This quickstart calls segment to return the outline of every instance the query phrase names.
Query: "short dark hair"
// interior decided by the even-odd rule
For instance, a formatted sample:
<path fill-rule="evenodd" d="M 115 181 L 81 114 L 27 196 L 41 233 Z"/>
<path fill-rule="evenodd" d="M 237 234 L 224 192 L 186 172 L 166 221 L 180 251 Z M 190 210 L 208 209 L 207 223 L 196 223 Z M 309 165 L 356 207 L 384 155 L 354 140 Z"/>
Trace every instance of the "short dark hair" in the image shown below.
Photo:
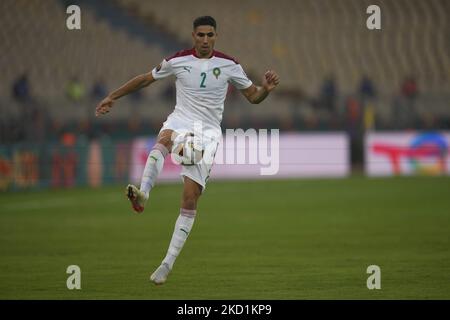
<path fill-rule="evenodd" d="M 199 26 L 204 25 L 208 25 L 214 27 L 214 29 L 217 29 L 217 25 L 215 20 L 213 17 L 209 16 L 202 16 L 197 18 L 196 18 L 193 23 L 193 28 L 195 29 Z"/>

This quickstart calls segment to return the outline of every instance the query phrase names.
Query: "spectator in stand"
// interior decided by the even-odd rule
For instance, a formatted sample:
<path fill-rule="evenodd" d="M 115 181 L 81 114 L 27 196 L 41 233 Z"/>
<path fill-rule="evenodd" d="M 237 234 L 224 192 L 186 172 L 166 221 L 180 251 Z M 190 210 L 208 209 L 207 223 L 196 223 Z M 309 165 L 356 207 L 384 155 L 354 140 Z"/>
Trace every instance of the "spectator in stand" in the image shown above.
<path fill-rule="evenodd" d="M 371 79 L 366 75 L 364 75 L 361 80 L 359 88 L 359 93 L 362 101 L 364 101 L 367 99 L 371 99 L 375 98 L 377 93 L 374 85 Z"/>
<path fill-rule="evenodd" d="M 23 73 L 13 84 L 13 96 L 17 101 L 22 102 L 28 102 L 31 100 L 30 87 L 27 74 Z"/>
<path fill-rule="evenodd" d="M 405 78 L 402 84 L 401 88 L 401 92 L 404 97 L 408 99 L 413 100 L 417 97 L 418 93 L 418 89 L 416 81 L 414 77 L 410 76 Z"/>
<path fill-rule="evenodd" d="M 33 97 L 31 93 L 31 85 L 27 73 L 23 73 L 15 80 L 12 86 L 12 93 L 13 97 L 18 103 L 18 107 L 20 111 L 20 117 L 18 120 L 21 125 L 16 128 L 19 132 L 18 139 L 24 141 L 43 142 L 45 139 L 47 124 L 47 115 L 44 108 L 39 107 L 38 102 Z"/>
<path fill-rule="evenodd" d="M 330 74 L 324 81 L 322 85 L 320 95 L 319 102 L 319 106 L 320 106 L 332 113 L 335 113 L 336 109 L 337 89 L 334 76 Z"/>
<path fill-rule="evenodd" d="M 375 123 L 375 110 L 374 101 L 373 101 L 376 97 L 377 93 L 374 85 L 371 79 L 365 74 L 360 81 L 359 90 L 359 97 L 363 114 L 364 120 L 364 126 L 365 130 L 370 130 L 374 129 Z"/>
<path fill-rule="evenodd" d="M 74 102 L 78 102 L 84 98 L 85 94 L 85 88 L 83 84 L 81 83 L 77 77 L 72 77 L 72 78 L 69 82 L 66 89 L 67 96 L 70 100 Z"/>
<path fill-rule="evenodd" d="M 400 124 L 407 127 L 414 127 L 418 117 L 418 112 L 416 109 L 416 100 L 418 96 L 418 88 L 416 80 L 413 76 L 410 76 L 405 78 L 401 85 L 401 90 L 400 94 L 402 103 L 401 102 L 400 110 L 397 110 L 397 116 L 399 116 Z"/>
<path fill-rule="evenodd" d="M 90 94 L 92 99 L 97 100 L 103 98 L 106 94 L 107 96 L 108 91 L 105 84 L 104 83 L 103 79 L 98 79 L 94 84 L 93 86 Z"/>

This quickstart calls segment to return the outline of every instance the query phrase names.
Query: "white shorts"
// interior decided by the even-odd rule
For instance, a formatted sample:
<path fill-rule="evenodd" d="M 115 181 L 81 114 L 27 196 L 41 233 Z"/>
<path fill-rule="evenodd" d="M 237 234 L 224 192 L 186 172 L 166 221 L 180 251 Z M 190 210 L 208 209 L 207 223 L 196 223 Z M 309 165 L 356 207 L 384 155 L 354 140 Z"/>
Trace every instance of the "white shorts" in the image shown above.
<path fill-rule="evenodd" d="M 201 131 L 204 153 L 202 161 L 197 164 L 191 165 L 182 165 L 182 169 L 180 175 L 184 183 L 184 177 L 187 177 L 199 184 L 202 188 L 202 193 L 206 188 L 206 183 L 209 178 L 213 163 L 214 158 L 218 147 L 221 135 L 220 129 L 207 129 Z M 164 123 L 160 131 L 167 130 L 172 130 L 180 134 L 184 134 L 190 132 L 195 134 L 199 134 L 194 126 L 192 122 L 182 120 L 174 114 L 171 114 Z"/>

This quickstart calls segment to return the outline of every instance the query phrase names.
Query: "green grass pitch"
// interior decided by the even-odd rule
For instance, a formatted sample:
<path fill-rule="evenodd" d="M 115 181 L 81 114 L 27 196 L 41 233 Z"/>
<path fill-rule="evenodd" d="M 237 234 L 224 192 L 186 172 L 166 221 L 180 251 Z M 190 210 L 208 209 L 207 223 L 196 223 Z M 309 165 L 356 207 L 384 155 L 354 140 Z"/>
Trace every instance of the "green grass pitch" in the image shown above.
<path fill-rule="evenodd" d="M 0 194 L 0 299 L 450 299 L 450 178 L 404 178 L 372 179 L 353 177 L 348 179 L 298 180 L 242 182 L 210 182 L 200 201 L 196 222 L 167 282 L 162 286 L 154 286 L 148 278 L 165 255 L 179 209 L 181 185 L 158 185 L 151 194 L 150 205 L 143 214 L 134 214 L 124 194 L 124 186 L 90 189 L 54 190 Z M 81 290 L 68 290 L 66 286 L 66 267 L 77 264 L 81 269 Z M 381 290 L 367 290 L 368 265 L 378 265 L 381 269 Z"/>

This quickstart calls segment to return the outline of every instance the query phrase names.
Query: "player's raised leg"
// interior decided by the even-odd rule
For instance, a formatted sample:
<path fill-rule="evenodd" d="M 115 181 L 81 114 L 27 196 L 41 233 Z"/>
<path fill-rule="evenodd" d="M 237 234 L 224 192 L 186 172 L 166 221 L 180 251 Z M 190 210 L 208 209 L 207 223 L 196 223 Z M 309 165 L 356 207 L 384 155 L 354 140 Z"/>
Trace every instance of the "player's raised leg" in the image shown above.
<path fill-rule="evenodd" d="M 163 167 L 165 158 L 171 149 L 172 145 L 172 136 L 173 130 L 164 130 L 158 135 L 157 142 L 153 147 L 148 156 L 142 178 L 140 189 L 133 185 L 129 184 L 126 189 L 126 194 L 132 205 L 133 209 L 137 212 L 142 212 L 148 199 L 149 194 L 155 183 L 157 178 Z"/>
<path fill-rule="evenodd" d="M 197 202 L 201 194 L 202 187 L 191 179 L 187 177 L 184 177 L 184 187 L 181 205 L 180 213 L 177 219 L 167 254 L 162 263 L 151 276 L 150 279 L 156 284 L 163 284 L 166 280 L 168 275 L 172 269 L 176 259 L 181 251 L 193 226 L 196 214 Z"/>
<path fill-rule="evenodd" d="M 145 168 L 143 174 L 141 182 L 140 191 L 144 193 L 148 197 L 149 194 L 155 183 L 157 178 L 163 167 L 165 158 L 170 151 L 172 147 L 172 138 L 173 130 L 164 130 L 158 135 L 157 142 L 153 147 L 148 156 Z"/>

